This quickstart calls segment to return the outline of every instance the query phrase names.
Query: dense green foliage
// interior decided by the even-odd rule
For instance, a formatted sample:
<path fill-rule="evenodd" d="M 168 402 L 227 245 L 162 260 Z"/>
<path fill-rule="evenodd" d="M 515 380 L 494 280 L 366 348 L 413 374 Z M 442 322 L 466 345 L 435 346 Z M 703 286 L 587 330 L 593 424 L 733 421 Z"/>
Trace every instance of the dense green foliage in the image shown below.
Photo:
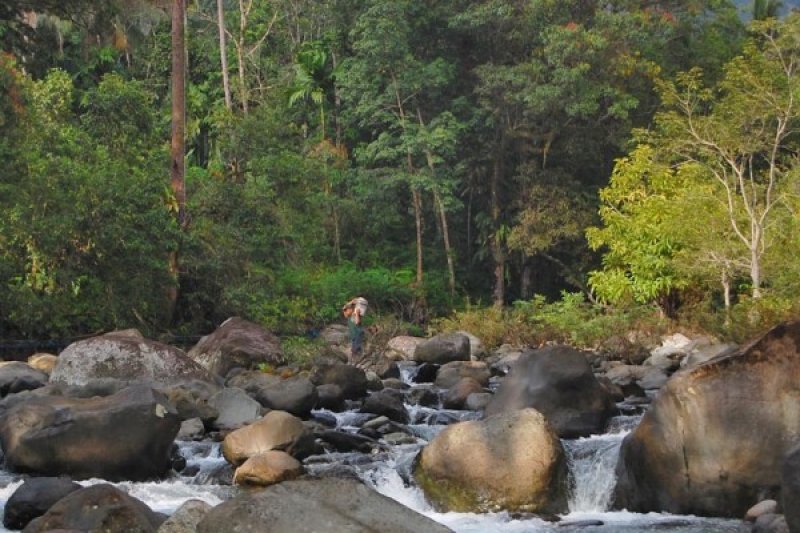
<path fill-rule="evenodd" d="M 781 72 L 781 59 L 795 59 L 800 21 L 791 15 L 777 23 L 778 2 L 758 2 L 748 7 L 753 23 L 749 37 L 736 3 L 726 0 L 603 1 L 569 0 L 293 0 L 222 2 L 224 18 L 218 20 L 216 0 L 190 2 L 187 18 L 187 228 L 173 221 L 178 204 L 169 185 L 170 41 L 169 1 L 0 1 L 0 149 L 5 167 L 0 180 L 0 337 L 71 336 L 122 327 L 138 327 L 148 333 L 204 333 L 229 315 L 240 314 L 279 332 L 297 335 L 337 319 L 341 303 L 358 293 L 368 298 L 374 310 L 420 326 L 458 311 L 436 327 L 483 327 L 489 344 L 524 336 L 513 324 L 586 345 L 655 307 L 708 329 L 756 323 L 788 314 L 800 289 L 796 155 L 796 109 L 786 100 L 797 91 L 795 72 Z M 741 170 L 746 187 L 728 179 Z"/>

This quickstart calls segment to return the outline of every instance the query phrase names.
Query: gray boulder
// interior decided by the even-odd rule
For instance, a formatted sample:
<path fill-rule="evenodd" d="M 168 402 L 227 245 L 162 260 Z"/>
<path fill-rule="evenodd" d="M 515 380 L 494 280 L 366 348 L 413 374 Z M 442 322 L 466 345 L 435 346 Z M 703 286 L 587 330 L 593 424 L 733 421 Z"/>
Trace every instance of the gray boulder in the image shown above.
<path fill-rule="evenodd" d="M 308 531 L 347 533 L 443 533 L 451 530 L 430 519 L 413 511 L 397 502 L 374 491 L 356 480 L 348 478 L 325 478 L 287 481 L 260 491 L 243 493 L 211 510 L 198 525 L 197 533 L 217 533 L 221 531 L 264 531 L 267 524 L 269 533 L 294 533 Z"/>
<path fill-rule="evenodd" d="M 780 491 L 783 456 L 799 437 L 800 394 L 796 393 L 800 375 L 800 322 L 781 324 L 740 351 L 674 374 L 662 389 L 637 428 L 624 439 L 617 467 L 616 505 L 638 512 L 652 511 L 711 516 L 742 517 L 752 504 Z"/>
<path fill-rule="evenodd" d="M 308 378 L 301 376 L 294 376 L 286 378 L 258 371 L 246 371 L 237 374 L 227 381 L 228 386 L 238 387 L 244 390 L 263 406 L 270 409 L 286 411 L 301 417 L 306 417 L 318 402 L 318 393 L 316 388 Z"/>
<path fill-rule="evenodd" d="M 786 454 L 781 469 L 781 480 L 782 484 L 781 497 L 782 505 L 789 528 L 794 532 L 800 532 L 800 443 L 791 448 Z"/>
<path fill-rule="evenodd" d="M 29 533 L 41 533 L 54 530 L 71 531 L 104 531 L 134 533 L 154 533 L 165 519 L 165 516 L 154 512 L 144 503 L 110 484 L 98 484 L 75 491 L 55 503 L 45 514 L 29 523 L 24 532 Z"/>
<path fill-rule="evenodd" d="M 170 466 L 170 450 L 180 426 L 179 417 L 166 398 L 149 387 L 135 385 L 109 397 L 85 399 L 67 398 L 56 396 L 31 396 L 9 408 L 0 419 L 0 440 L 5 454 L 6 466 L 13 471 L 35 473 L 41 475 L 69 475 L 77 480 L 98 477 L 110 480 L 146 480 L 156 478 L 164 474 Z"/>
<path fill-rule="evenodd" d="M 616 412 L 616 407 L 610 392 L 598 382 L 585 356 L 580 352 L 568 346 L 552 346 L 537 350 L 530 350 L 524 353 L 513 366 L 510 373 L 503 381 L 485 411 L 486 417 L 528 407 L 532 407 L 543 414 L 561 438 L 574 438 L 602 432 L 608 419 Z"/>
<path fill-rule="evenodd" d="M 0 397 L 26 390 L 33 390 L 44 386 L 48 381 L 48 375 L 44 372 L 33 368 L 28 364 L 21 362 L 14 361 L 0 363 Z"/>
<path fill-rule="evenodd" d="M 81 488 L 79 484 L 64 478 L 48 477 L 41 477 L 27 479 L 21 486 L 16 489 L 6 503 L 3 518 L 3 524 L 7 529 L 21 530 L 32 520 L 45 514 L 50 507 L 65 496 Z"/>
<path fill-rule="evenodd" d="M 239 317 L 232 317 L 225 321 L 212 333 L 201 338 L 199 342 L 189 351 L 188 356 L 213 374 L 224 378 L 234 368 L 254 369 L 263 363 L 276 367 L 284 364 L 284 357 L 278 337 L 254 323 L 245 320 Z"/>
<path fill-rule="evenodd" d="M 195 533 L 198 524 L 213 507 L 209 504 L 201 500 L 191 499 L 185 502 L 164 522 L 158 528 L 157 533 Z"/>
<path fill-rule="evenodd" d="M 229 387 L 222 390 L 209 399 L 209 405 L 216 410 L 219 414 L 213 424 L 217 429 L 235 429 L 261 418 L 262 414 L 262 408 L 260 404 L 252 398 L 242 389 L 235 387 Z"/>
<path fill-rule="evenodd" d="M 125 331 L 111 333 L 73 343 L 62 351 L 50 376 L 50 382 L 76 386 L 85 386 L 99 380 L 104 380 L 131 383 L 144 381 L 160 385 L 171 385 L 193 379 L 212 381 L 212 377 L 201 367 L 186 356 L 182 350 L 165 344 L 146 339 L 136 332 Z"/>
<path fill-rule="evenodd" d="M 462 379 L 450 388 L 446 393 L 442 399 L 442 404 L 445 409 L 464 409 L 467 400 L 470 395 L 484 392 L 483 386 L 473 378 L 467 377 Z"/>
<path fill-rule="evenodd" d="M 418 345 L 414 352 L 414 361 L 421 363 L 425 363 L 444 364 L 453 361 L 470 361 L 470 345 L 469 338 L 465 335 L 458 333 L 450 333 L 437 335 Z"/>
<path fill-rule="evenodd" d="M 391 420 L 402 423 L 407 423 L 409 419 L 408 414 L 405 408 L 402 395 L 395 394 L 393 390 L 387 390 L 371 394 L 368 398 L 366 398 L 361 409 L 362 413 L 369 413 L 386 416 Z"/>

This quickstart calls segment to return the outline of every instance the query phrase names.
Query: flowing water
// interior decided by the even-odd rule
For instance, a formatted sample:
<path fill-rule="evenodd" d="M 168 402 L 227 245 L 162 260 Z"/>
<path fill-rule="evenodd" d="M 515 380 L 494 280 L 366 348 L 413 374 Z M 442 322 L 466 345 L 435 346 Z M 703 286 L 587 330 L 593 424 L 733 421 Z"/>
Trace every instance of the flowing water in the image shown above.
<path fill-rule="evenodd" d="M 366 483 L 380 493 L 461 533 L 522 533 L 587 531 L 592 532 L 630 532 L 665 531 L 679 533 L 734 533 L 751 531 L 741 521 L 703 518 L 654 513 L 639 514 L 622 511 L 610 511 L 615 481 L 614 470 L 622 441 L 640 420 L 641 414 L 619 416 L 609 421 L 607 433 L 579 439 L 562 441 L 566 452 L 570 475 L 569 512 L 554 523 L 532 515 L 521 515 L 504 512 L 483 514 L 467 513 L 439 513 L 429 505 L 420 489 L 413 483 L 411 473 L 415 456 L 424 445 L 449 424 L 460 421 L 478 419 L 479 413 L 406 405 L 409 415 L 408 432 L 416 438 L 416 443 L 391 446 L 384 442 L 381 450 L 370 454 L 356 453 L 329 453 L 305 459 L 306 470 L 313 475 L 346 471 L 355 473 Z M 236 493 L 236 488 L 214 484 L 214 473 L 227 465 L 217 442 L 183 442 L 178 444 L 182 454 L 187 460 L 187 474 L 160 482 L 148 483 L 127 482 L 115 484 L 159 512 L 170 514 L 188 499 L 200 499 L 215 506 Z M 317 409 L 312 416 L 342 431 L 355 432 L 370 416 L 351 410 L 340 413 Z M 0 512 L 10 496 L 22 482 L 18 477 L 0 470 Z M 409 383 L 413 376 L 413 369 L 406 369 L 401 377 Z M 84 486 L 104 481 L 98 479 L 81 482 Z"/>

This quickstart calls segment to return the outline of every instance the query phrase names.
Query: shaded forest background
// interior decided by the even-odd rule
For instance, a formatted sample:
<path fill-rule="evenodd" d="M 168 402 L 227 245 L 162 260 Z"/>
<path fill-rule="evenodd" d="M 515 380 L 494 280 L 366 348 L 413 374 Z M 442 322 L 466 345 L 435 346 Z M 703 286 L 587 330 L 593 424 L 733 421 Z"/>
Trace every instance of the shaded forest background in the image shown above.
<path fill-rule="evenodd" d="M 798 202 L 796 63 L 800 63 L 800 23 L 789 2 L 705 0 L 272 0 L 196 0 L 186 8 L 186 224 L 175 219 L 181 203 L 170 187 L 171 1 L 0 1 L 0 152 L 4 166 L 0 181 L 0 338 L 70 337 L 133 326 L 151 335 L 205 333 L 230 315 L 241 315 L 284 334 L 302 334 L 337 319 L 340 304 L 356 294 L 367 296 L 376 315 L 401 320 L 407 329 L 468 327 L 495 343 L 511 340 L 522 328 L 545 325 L 581 344 L 639 322 L 671 320 L 726 336 L 740 336 L 797 312 L 800 286 Z"/>

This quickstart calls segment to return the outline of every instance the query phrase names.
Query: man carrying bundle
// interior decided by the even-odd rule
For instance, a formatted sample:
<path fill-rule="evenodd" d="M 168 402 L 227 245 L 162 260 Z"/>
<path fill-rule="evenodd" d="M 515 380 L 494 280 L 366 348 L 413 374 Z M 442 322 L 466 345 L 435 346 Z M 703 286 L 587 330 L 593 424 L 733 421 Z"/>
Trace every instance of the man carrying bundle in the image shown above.
<path fill-rule="evenodd" d="M 368 303 L 366 299 L 362 297 L 355 297 L 344 305 L 342 309 L 343 314 L 348 320 L 348 329 L 351 345 L 350 364 L 355 364 L 359 362 L 362 356 L 364 332 L 362 321 L 363 317 L 367 311 Z"/>

